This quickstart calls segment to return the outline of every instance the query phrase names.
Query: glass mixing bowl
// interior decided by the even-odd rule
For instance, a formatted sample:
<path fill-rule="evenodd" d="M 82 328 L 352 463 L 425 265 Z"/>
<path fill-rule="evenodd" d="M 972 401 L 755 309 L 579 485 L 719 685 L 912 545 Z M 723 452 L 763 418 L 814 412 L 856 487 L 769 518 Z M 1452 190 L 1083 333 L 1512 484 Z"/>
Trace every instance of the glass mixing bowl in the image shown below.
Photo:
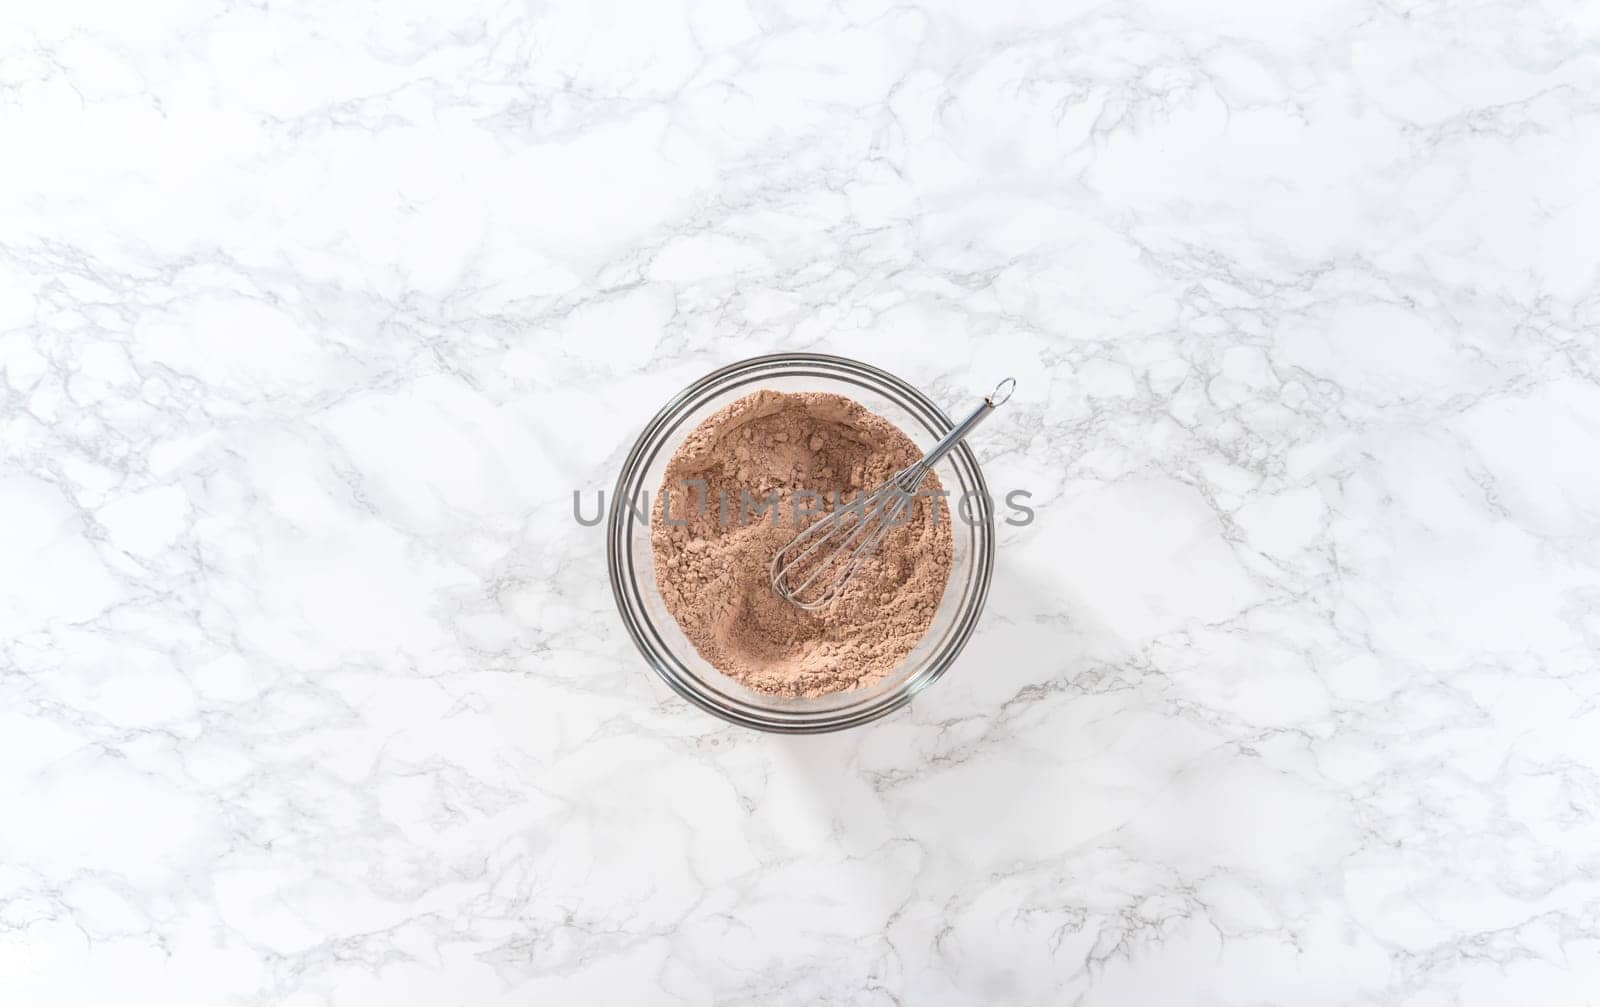
<path fill-rule="evenodd" d="M 715 411 L 756 390 L 829 392 L 849 397 L 898 426 L 925 452 L 954 426 L 934 401 L 894 375 L 852 359 L 810 353 L 760 356 L 729 365 L 696 381 L 666 404 L 645 428 L 628 455 L 615 486 L 608 516 L 607 549 L 610 582 L 625 626 L 649 665 L 681 696 L 705 710 L 738 725 L 780 733 L 810 733 L 837 730 L 866 723 L 899 708 L 941 676 L 955 660 L 975 628 L 984 605 L 992 573 L 995 536 L 993 509 L 977 459 L 963 442 L 934 469 L 949 495 L 953 537 L 953 561 L 946 589 L 926 635 L 900 665 L 872 686 L 815 698 L 785 698 L 757 692 L 718 672 L 694 650 L 665 606 L 656 586 L 645 493 L 657 494 L 667 462 L 689 432 Z"/>

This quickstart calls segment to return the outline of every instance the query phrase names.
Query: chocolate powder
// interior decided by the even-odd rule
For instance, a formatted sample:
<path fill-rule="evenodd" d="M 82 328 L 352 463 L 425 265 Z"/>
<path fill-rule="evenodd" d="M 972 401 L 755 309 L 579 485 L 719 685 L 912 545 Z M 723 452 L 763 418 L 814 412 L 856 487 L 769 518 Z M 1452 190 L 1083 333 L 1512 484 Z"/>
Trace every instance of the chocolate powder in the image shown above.
<path fill-rule="evenodd" d="M 945 589 L 953 559 L 949 511 L 934 473 L 927 475 L 909 519 L 889 532 L 863 567 L 829 606 L 809 613 L 780 598 L 770 586 L 770 559 L 796 532 L 794 503 L 797 489 L 823 494 L 828 502 L 874 488 L 921 455 L 914 443 L 890 422 L 841 395 L 763 391 L 746 396 L 713 414 L 692 431 L 670 459 L 653 510 L 651 533 L 656 582 L 667 607 L 699 654 L 717 669 L 757 691 L 789 697 L 813 697 L 870 685 L 895 668 L 913 649 L 928 628 Z M 742 509 L 741 490 L 759 502 L 776 490 L 779 502 L 775 515 Z M 817 519 L 801 510 L 799 529 Z M 684 480 L 705 480 L 705 492 Z"/>

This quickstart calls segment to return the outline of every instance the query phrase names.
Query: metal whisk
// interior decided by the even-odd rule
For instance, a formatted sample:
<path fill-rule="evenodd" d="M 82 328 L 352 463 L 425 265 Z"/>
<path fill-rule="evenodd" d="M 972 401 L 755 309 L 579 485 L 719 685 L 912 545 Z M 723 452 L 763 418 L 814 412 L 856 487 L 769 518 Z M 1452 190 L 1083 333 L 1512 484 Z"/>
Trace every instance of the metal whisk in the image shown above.
<path fill-rule="evenodd" d="M 1010 397 L 1016 382 L 1008 377 L 926 454 L 865 495 L 847 503 L 837 499 L 833 511 L 800 532 L 774 555 L 770 568 L 771 586 L 782 598 L 805 610 L 817 610 L 831 603 L 855 575 L 889 531 L 905 521 L 919 485 L 930 470 L 993 411 Z"/>

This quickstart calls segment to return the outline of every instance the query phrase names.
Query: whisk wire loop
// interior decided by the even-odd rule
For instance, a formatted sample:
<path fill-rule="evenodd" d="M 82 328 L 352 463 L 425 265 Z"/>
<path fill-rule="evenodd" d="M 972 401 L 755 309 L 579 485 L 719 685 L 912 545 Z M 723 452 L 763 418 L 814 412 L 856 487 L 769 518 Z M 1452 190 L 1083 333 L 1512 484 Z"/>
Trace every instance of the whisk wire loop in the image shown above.
<path fill-rule="evenodd" d="M 1008 399 L 1016 382 L 1008 377 L 975 409 L 926 454 L 865 495 L 846 503 L 836 496 L 833 510 L 802 530 L 774 554 L 770 567 L 771 585 L 780 596 L 804 610 L 817 610 L 829 605 L 860 570 L 886 536 L 909 518 L 918 488 L 930 470 L 998 406 Z M 837 544 L 819 553 L 837 539 Z"/>

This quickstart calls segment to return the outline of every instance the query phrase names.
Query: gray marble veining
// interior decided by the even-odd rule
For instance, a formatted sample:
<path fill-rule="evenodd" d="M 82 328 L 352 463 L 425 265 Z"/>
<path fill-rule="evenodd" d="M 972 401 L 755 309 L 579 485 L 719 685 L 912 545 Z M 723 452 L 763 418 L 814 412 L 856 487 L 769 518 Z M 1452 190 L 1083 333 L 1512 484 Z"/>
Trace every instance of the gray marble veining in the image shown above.
<path fill-rule="evenodd" d="M 1591 4 L 1486 2 L 788 3 L 172 3 L 11 3 L 0 20 L 0 1004 L 312 1005 L 653 1003 L 1578 1005 L 1600 986 L 1600 20 Z M 741 733 L 688 708 L 645 671 L 618 623 L 604 575 L 602 531 L 572 521 L 571 490 L 607 488 L 634 435 L 663 400 L 701 373 L 741 357 L 791 348 L 856 355 L 914 380 L 954 407 L 1013 372 L 1017 396 L 985 433 L 990 483 L 1033 492 L 1034 524 L 1005 528 L 988 614 L 956 670 L 904 712 L 857 732 L 798 740 Z"/>

